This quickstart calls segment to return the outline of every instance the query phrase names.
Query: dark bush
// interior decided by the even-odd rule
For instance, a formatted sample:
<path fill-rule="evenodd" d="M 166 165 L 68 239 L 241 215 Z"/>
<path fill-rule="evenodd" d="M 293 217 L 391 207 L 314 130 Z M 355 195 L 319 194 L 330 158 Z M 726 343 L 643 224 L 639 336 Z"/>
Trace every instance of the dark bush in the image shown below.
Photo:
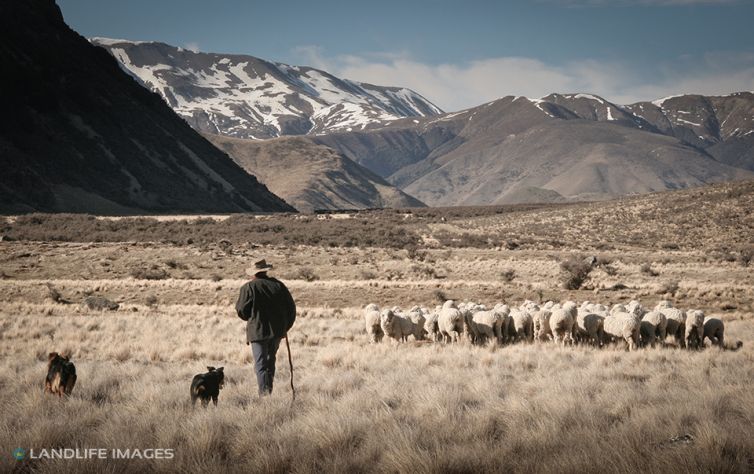
<path fill-rule="evenodd" d="M 515 270 L 511 269 L 507 269 L 503 271 L 500 274 L 501 279 L 506 282 L 510 282 L 514 280 L 516 276 L 516 274 Z"/>
<path fill-rule="evenodd" d="M 436 301 L 437 301 L 441 304 L 445 303 L 448 299 L 447 295 L 442 291 L 438 289 L 434 291 L 433 295 Z"/>
<path fill-rule="evenodd" d="M 84 303 L 89 309 L 102 311 L 105 310 L 109 310 L 113 311 L 119 309 L 119 304 L 113 302 L 106 298 L 102 296 L 89 296 L 85 298 Z"/>
<path fill-rule="evenodd" d="M 131 269 L 130 274 L 134 279 L 151 280 L 160 280 L 169 278 L 167 271 L 154 265 L 147 269 L 143 268 Z"/>
<path fill-rule="evenodd" d="M 304 281 L 310 282 L 318 280 L 319 276 L 312 269 L 308 267 L 302 267 L 297 271 L 293 277 L 295 279 L 306 280 Z"/>
<path fill-rule="evenodd" d="M 657 294 L 664 294 L 668 293 L 674 297 L 679 288 L 679 284 L 678 281 L 669 281 L 664 284 L 658 289 Z"/>
<path fill-rule="evenodd" d="M 50 282 L 46 283 L 47 289 L 47 298 L 51 300 L 56 303 L 68 303 L 63 298 L 61 294 Z"/>
<path fill-rule="evenodd" d="M 581 258 L 574 257 L 561 263 L 560 266 L 563 273 L 562 282 L 563 288 L 569 290 L 576 290 L 580 288 L 589 275 L 593 267 L 589 262 Z"/>
<path fill-rule="evenodd" d="M 645 274 L 649 276 L 655 277 L 659 275 L 660 274 L 653 269 L 652 269 L 650 263 L 645 263 L 641 265 L 640 269 L 641 273 Z"/>
<path fill-rule="evenodd" d="M 745 248 L 740 251 L 738 257 L 738 261 L 741 266 L 745 267 L 749 267 L 751 262 L 754 257 L 754 248 Z"/>
<path fill-rule="evenodd" d="M 360 272 L 360 276 L 362 280 L 373 280 L 377 278 L 377 276 L 374 272 L 367 270 L 363 270 Z"/>

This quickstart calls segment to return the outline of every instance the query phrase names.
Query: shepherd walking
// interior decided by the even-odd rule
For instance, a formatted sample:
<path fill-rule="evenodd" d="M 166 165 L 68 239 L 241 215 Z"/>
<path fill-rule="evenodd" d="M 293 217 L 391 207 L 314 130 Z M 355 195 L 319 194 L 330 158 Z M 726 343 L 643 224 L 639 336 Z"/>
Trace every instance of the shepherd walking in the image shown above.
<path fill-rule="evenodd" d="M 241 287 L 236 307 L 238 317 L 247 322 L 246 330 L 247 342 L 251 346 L 260 397 L 272 393 L 275 370 L 276 354 L 282 339 L 286 337 L 287 333 L 294 323 L 296 315 L 296 308 L 295 303 L 288 289 L 283 283 L 267 274 L 273 267 L 263 259 L 254 263 L 246 272 L 252 279 Z"/>

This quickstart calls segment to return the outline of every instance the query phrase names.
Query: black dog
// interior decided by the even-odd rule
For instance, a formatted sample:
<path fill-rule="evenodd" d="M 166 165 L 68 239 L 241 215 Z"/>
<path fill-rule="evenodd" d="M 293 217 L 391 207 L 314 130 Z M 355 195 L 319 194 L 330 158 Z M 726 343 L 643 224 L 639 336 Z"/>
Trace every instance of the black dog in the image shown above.
<path fill-rule="evenodd" d="M 223 388 L 224 384 L 224 378 L 223 367 L 216 369 L 213 367 L 207 367 L 208 373 L 199 374 L 195 375 L 192 381 L 190 390 L 192 405 L 195 405 L 197 398 L 200 398 L 203 406 L 206 407 L 211 399 L 216 407 L 218 400 L 219 390 Z"/>
<path fill-rule="evenodd" d="M 74 363 L 70 362 L 69 357 L 60 356 L 57 352 L 53 352 L 48 355 L 48 371 L 45 382 L 45 393 L 57 394 L 60 398 L 64 395 L 69 395 L 73 389 L 77 379 Z"/>

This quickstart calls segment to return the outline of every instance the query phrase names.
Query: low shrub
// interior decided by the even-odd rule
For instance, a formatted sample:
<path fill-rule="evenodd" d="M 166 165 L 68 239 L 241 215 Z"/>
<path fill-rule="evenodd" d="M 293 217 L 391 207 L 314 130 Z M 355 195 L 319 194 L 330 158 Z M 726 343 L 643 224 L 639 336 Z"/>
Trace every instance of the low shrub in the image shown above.
<path fill-rule="evenodd" d="M 576 257 L 573 257 L 560 263 L 560 267 L 562 271 L 562 285 L 565 290 L 576 290 L 580 288 L 588 277 L 594 266 L 588 261 L 584 259 Z"/>

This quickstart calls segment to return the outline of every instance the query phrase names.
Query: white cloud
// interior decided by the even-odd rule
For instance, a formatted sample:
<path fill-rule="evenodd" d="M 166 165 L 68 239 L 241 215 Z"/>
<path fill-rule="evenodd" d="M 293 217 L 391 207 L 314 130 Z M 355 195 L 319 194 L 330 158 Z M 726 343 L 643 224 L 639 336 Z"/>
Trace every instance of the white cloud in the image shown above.
<path fill-rule="evenodd" d="M 196 42 L 189 42 L 184 44 L 184 49 L 194 52 L 199 52 L 200 50 L 199 44 Z"/>
<path fill-rule="evenodd" d="M 520 57 L 505 57 L 485 59 L 462 64 L 445 64 L 433 65 L 414 60 L 407 54 L 371 54 L 329 57 L 317 46 L 304 46 L 295 51 L 308 65 L 325 70 L 339 77 L 381 85 L 408 87 L 420 93 L 448 112 L 479 105 L 506 95 L 522 95 L 530 97 L 540 97 L 553 92 L 588 92 L 600 95 L 616 103 L 628 103 L 682 93 L 721 94 L 754 89 L 754 53 L 709 53 L 699 57 L 684 57 L 650 71 L 634 68 L 627 64 L 586 60 L 574 61 L 561 65 L 548 64 L 536 59 Z"/>

